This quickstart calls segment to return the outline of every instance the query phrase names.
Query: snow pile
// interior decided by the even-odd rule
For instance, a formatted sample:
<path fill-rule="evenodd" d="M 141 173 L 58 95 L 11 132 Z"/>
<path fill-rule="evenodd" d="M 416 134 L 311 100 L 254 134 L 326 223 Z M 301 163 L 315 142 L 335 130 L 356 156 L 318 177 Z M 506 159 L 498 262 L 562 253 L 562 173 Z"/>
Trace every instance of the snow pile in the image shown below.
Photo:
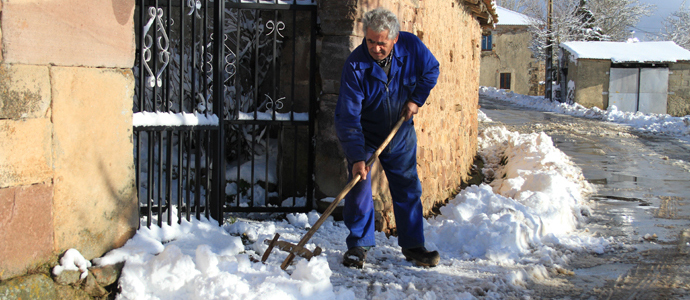
<path fill-rule="evenodd" d="M 81 271 L 80 279 L 82 280 L 88 276 L 88 268 L 92 266 L 91 262 L 85 259 L 78 250 L 74 249 L 70 249 L 65 252 L 60 260 L 60 264 L 53 268 L 52 272 L 55 276 L 59 276 L 63 271 Z"/>
<path fill-rule="evenodd" d="M 442 214 L 425 222 L 426 247 L 441 252 L 441 263 L 433 269 L 417 268 L 401 254 L 397 238 L 380 232 L 375 233 L 377 246 L 368 252 L 365 270 L 350 269 L 342 265 L 342 255 L 346 251 L 345 240 L 349 232 L 342 221 L 336 223 L 330 216 L 305 246 L 312 251 L 318 244 L 324 252 L 310 261 L 297 257 L 286 272 L 279 268 L 287 253 L 274 248 L 265 265 L 258 260 L 267 248 L 266 241 L 279 232 L 280 240 L 296 244 L 320 216 L 317 212 L 288 214 L 284 220 L 260 221 L 233 219 L 221 228 L 214 220 L 173 221 L 172 226 L 146 228 L 144 219 L 136 235 L 121 248 L 113 250 L 93 263 L 103 265 L 126 261 L 119 283 L 121 290 L 116 299 L 361 299 L 472 299 L 476 297 L 493 299 L 516 298 L 530 293 L 522 288 L 527 282 L 544 280 L 568 263 L 572 253 L 580 251 L 603 252 L 611 244 L 610 240 L 595 237 L 577 228 L 588 211 L 582 196 L 591 191 L 578 168 L 571 163 L 568 157 L 554 147 L 550 138 L 544 134 L 519 134 L 500 127 L 490 127 L 482 132 L 479 140 L 480 154 L 486 162 L 484 172 L 495 179 L 492 183 L 469 187 L 463 190 L 441 210 Z"/>
<path fill-rule="evenodd" d="M 479 110 L 478 111 L 478 122 L 493 122 L 493 120 L 486 115 L 483 111 Z"/>
<path fill-rule="evenodd" d="M 184 220 L 178 225 L 176 219 L 172 226 L 165 224 L 161 227 L 153 226 L 150 229 L 142 226 L 134 237 L 121 248 L 110 251 L 103 258 L 95 259 L 95 264 L 104 265 L 126 261 L 119 283 L 121 291 L 117 299 L 337 299 L 330 281 L 331 271 L 325 257 L 316 257 L 308 262 L 299 260 L 291 276 L 280 269 L 279 265 L 272 265 L 253 262 L 248 255 L 240 237 L 229 235 L 216 221 L 203 219 L 189 222 Z M 274 233 L 276 226 L 269 223 L 262 226 L 259 232 L 270 235 Z"/>
<path fill-rule="evenodd" d="M 680 117 L 673 117 L 667 114 L 646 114 L 639 112 L 623 112 L 612 106 L 606 110 L 602 110 L 596 107 L 589 109 L 577 103 L 569 104 L 549 101 L 542 96 L 530 96 L 518 94 L 497 89 L 493 87 L 481 87 L 479 91 L 481 95 L 491 97 L 498 100 L 507 101 L 520 106 L 534 108 L 543 111 L 548 111 L 575 116 L 601 120 L 629 125 L 639 131 L 647 133 L 670 135 L 690 135 L 690 116 Z"/>
<path fill-rule="evenodd" d="M 580 169 L 573 164 L 566 155 L 555 147 L 551 139 L 545 134 L 521 134 L 509 131 L 502 127 L 490 127 L 480 134 L 479 141 L 480 154 L 485 162 L 484 175 L 494 178 L 490 185 L 472 186 L 465 189 L 441 210 L 441 215 L 434 220 L 430 220 L 427 235 L 433 244 L 446 252 L 463 252 L 470 256 L 508 263 L 516 261 L 536 248 L 543 247 L 542 238 L 570 245 L 570 235 L 577 235 L 576 230 L 590 210 L 584 203 L 585 195 L 592 192 L 592 188 L 585 180 Z M 606 240 L 584 238 L 590 240 L 581 245 L 584 249 L 600 252 L 609 244 Z M 549 261 L 558 258 L 549 256 Z"/>

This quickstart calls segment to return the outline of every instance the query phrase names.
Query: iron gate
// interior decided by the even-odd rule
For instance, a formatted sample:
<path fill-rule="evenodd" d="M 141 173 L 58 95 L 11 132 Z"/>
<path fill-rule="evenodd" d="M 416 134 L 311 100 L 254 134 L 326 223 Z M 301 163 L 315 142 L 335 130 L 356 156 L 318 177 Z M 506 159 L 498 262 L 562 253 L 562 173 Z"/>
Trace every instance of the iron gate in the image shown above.
<path fill-rule="evenodd" d="M 133 125 L 134 130 L 136 179 L 141 211 L 150 227 L 154 214 L 160 227 L 166 218 L 169 225 L 175 213 L 178 219 L 204 216 L 223 222 L 223 212 L 304 212 L 312 210 L 313 196 L 315 85 L 316 4 L 314 0 L 227 1 L 189 0 L 184 1 L 138 0 L 135 15 L 137 54 L 134 68 L 135 88 Z"/>

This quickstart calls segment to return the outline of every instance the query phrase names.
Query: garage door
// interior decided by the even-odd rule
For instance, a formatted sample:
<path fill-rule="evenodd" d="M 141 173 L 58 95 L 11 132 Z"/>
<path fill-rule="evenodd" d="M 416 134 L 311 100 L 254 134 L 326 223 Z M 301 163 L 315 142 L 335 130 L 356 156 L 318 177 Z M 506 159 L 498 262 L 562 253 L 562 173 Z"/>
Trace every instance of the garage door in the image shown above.
<path fill-rule="evenodd" d="M 667 114 L 667 106 L 668 84 L 669 70 L 666 68 L 644 68 L 640 70 L 640 86 L 638 110 L 645 113 L 650 113 Z"/>
<path fill-rule="evenodd" d="M 665 114 L 667 105 L 668 79 L 669 72 L 667 68 L 611 68 L 610 74 L 609 91 L 609 106 L 614 105 L 621 111 L 630 112 L 658 113 Z"/>
<path fill-rule="evenodd" d="M 620 111 L 631 112 L 637 111 L 637 101 L 639 69 L 635 68 L 611 68 L 610 72 L 609 95 L 609 106 L 615 105 Z"/>

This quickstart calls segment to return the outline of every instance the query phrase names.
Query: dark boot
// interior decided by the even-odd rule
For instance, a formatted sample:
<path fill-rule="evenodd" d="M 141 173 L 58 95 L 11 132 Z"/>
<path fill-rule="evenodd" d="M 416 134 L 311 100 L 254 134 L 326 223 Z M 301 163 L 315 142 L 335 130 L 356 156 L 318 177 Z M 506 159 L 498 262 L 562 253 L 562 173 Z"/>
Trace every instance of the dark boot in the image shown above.
<path fill-rule="evenodd" d="M 347 267 L 363 268 L 364 263 L 366 258 L 366 253 L 368 249 L 366 249 L 363 247 L 354 247 L 345 252 L 343 259 L 343 265 Z"/>
<path fill-rule="evenodd" d="M 406 260 L 415 262 L 417 266 L 433 267 L 437 265 L 440 260 L 440 256 L 438 251 L 429 251 L 424 248 L 426 247 L 417 247 L 419 248 L 403 249 L 402 248 L 402 252 L 406 259 Z"/>

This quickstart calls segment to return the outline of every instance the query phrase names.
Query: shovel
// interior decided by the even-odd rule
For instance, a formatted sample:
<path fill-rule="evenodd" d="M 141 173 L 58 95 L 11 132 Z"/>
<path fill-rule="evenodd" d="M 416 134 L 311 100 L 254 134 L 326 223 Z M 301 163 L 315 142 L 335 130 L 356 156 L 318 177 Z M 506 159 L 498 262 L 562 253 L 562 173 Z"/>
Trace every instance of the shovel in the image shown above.
<path fill-rule="evenodd" d="M 269 256 L 272 249 L 276 246 L 281 249 L 290 253 L 281 266 L 282 271 L 288 267 L 296 255 L 303 257 L 309 260 L 313 257 L 321 253 L 321 248 L 317 247 L 313 252 L 308 250 L 304 246 L 325 221 L 332 213 L 339 203 L 347 194 L 361 179 L 361 175 L 357 173 L 345 187 L 336 197 L 334 201 L 329 205 L 321 216 L 307 233 L 302 238 L 297 245 L 282 241 L 278 241 L 279 235 L 277 232 L 272 240 L 265 240 L 269 245 L 262 257 L 262 262 L 265 262 Z M 383 151 L 393 138 L 406 118 L 402 117 L 395 125 L 387 137 L 376 150 L 366 163 L 366 167 L 370 167 L 376 159 Z"/>

